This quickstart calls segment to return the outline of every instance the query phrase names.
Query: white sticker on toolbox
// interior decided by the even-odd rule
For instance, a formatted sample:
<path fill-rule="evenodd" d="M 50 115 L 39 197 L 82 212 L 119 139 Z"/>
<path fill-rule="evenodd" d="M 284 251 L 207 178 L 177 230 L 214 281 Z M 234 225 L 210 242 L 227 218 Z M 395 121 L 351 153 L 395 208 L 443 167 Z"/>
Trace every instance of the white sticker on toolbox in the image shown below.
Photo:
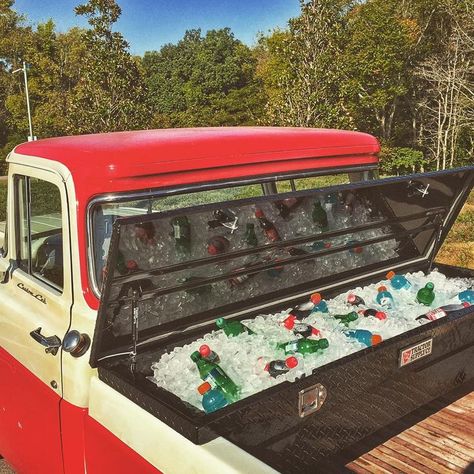
<path fill-rule="evenodd" d="M 431 354 L 432 352 L 432 345 L 433 339 L 431 338 L 404 349 L 400 350 L 399 367 L 402 367 L 418 360 Z"/>

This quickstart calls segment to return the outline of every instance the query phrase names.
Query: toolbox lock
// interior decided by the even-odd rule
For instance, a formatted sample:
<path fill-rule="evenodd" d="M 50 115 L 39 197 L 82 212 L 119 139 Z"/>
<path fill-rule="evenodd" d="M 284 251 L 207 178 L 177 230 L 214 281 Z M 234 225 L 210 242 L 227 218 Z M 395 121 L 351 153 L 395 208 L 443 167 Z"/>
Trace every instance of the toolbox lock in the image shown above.
<path fill-rule="evenodd" d="M 299 401 L 298 406 L 299 416 L 302 418 L 315 412 L 319 410 L 322 406 L 326 399 L 327 395 L 327 390 L 323 385 L 318 383 L 310 387 L 304 389 L 299 392 Z"/>

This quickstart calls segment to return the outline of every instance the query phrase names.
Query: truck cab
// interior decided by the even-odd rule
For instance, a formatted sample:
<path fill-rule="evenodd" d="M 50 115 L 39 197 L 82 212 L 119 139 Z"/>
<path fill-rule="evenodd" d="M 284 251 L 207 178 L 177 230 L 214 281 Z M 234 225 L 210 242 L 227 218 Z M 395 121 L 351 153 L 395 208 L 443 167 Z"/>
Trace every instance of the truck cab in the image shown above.
<path fill-rule="evenodd" d="M 114 373 L 97 367 L 120 354 L 119 347 L 125 347 L 123 357 L 129 359 L 128 341 L 122 346 L 120 331 L 128 332 L 130 322 L 125 319 L 125 328 L 116 325 L 128 303 L 119 302 L 111 319 L 108 305 L 117 279 L 124 281 L 151 258 L 143 241 L 159 239 L 139 226 L 132 260 L 122 254 L 116 245 L 121 223 L 146 220 L 181 209 L 237 203 L 247 204 L 249 200 L 276 199 L 275 195 L 317 191 L 322 184 L 348 182 L 357 188 L 377 173 L 379 145 L 375 138 L 363 133 L 326 130 L 259 127 L 138 131 L 48 139 L 17 146 L 8 157 L 8 192 L 6 221 L 0 229 L 0 376 L 4 382 L 0 395 L 0 454 L 20 473 L 101 473 L 276 472 L 267 458 L 216 431 L 212 436 L 199 438 L 192 416 L 186 412 L 176 418 L 170 399 L 160 403 L 160 416 L 155 416 L 154 400 L 135 393 L 135 388 L 118 382 Z M 460 187 L 460 195 L 465 197 L 472 186 L 472 172 L 460 171 L 455 177 Z M 433 181 L 446 196 L 443 213 L 451 202 L 457 211 L 463 200 L 447 193 L 444 181 Z M 163 319 L 165 328 L 187 332 L 183 322 Z M 402 229 L 399 216 L 391 216 L 388 222 L 405 235 L 416 231 Z M 442 212 L 438 209 L 420 207 L 415 217 L 423 210 L 426 218 Z M 192 317 L 182 318 L 190 327 L 203 322 Z M 452 222 L 455 211 L 446 213 L 445 222 Z M 166 264 L 166 252 L 157 259 Z M 396 186 L 406 189 L 407 183 L 400 181 Z M 436 227 L 435 221 L 426 225 L 427 230 Z M 424 253 L 416 261 L 428 261 Z"/>

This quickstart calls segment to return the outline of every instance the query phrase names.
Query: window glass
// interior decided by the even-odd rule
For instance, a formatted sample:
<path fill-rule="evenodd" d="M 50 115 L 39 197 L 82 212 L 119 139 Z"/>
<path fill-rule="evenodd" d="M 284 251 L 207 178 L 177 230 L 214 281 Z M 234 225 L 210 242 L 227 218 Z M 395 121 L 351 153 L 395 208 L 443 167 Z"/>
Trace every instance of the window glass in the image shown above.
<path fill-rule="evenodd" d="M 0 176 L 0 255 L 5 255 L 7 252 L 7 188 L 8 182 L 6 178 Z"/>
<path fill-rule="evenodd" d="M 18 177 L 16 181 L 18 218 L 19 265 L 24 271 L 59 289 L 63 289 L 63 254 L 62 233 L 61 198 L 59 189 L 52 183 L 34 178 L 24 177 Z"/>

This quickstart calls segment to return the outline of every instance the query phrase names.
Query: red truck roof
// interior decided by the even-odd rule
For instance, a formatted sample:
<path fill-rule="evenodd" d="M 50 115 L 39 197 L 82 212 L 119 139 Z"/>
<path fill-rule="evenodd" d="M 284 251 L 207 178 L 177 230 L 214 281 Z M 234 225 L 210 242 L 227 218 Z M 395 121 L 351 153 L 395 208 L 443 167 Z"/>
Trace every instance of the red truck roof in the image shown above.
<path fill-rule="evenodd" d="M 321 129 L 253 127 L 224 128 L 173 129 L 123 132 L 54 138 L 21 144 L 14 150 L 18 153 L 50 159 L 62 163 L 71 171 L 77 189 L 81 182 L 85 182 L 91 194 L 115 191 L 145 188 L 151 185 L 155 187 L 173 185 L 173 175 L 180 173 L 179 183 L 272 173 L 302 169 L 319 169 L 349 166 L 375 165 L 379 162 L 375 155 L 379 150 L 379 144 L 373 136 L 357 132 Z M 189 181 L 181 172 L 188 172 Z"/>

